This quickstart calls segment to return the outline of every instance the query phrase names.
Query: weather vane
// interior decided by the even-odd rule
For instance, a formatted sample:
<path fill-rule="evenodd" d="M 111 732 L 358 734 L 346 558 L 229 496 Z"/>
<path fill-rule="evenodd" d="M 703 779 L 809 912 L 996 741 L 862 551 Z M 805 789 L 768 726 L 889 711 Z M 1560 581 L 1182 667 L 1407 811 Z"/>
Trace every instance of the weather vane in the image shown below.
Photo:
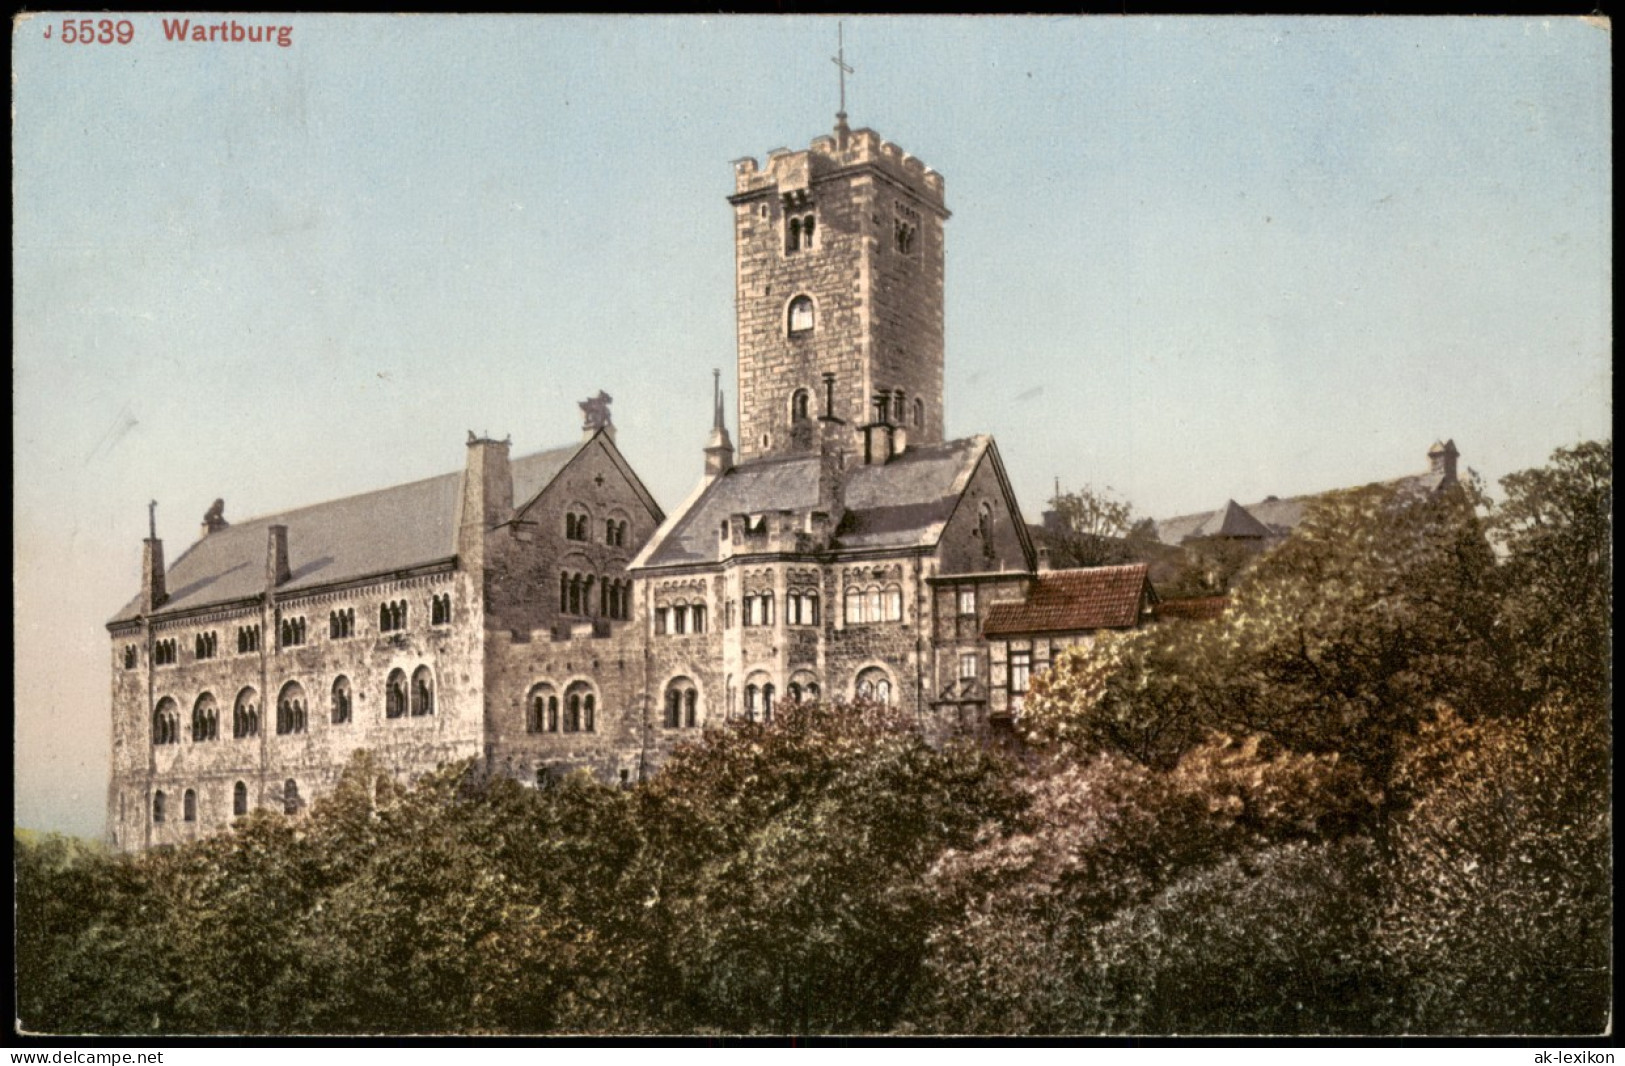
<path fill-rule="evenodd" d="M 838 49 L 837 56 L 831 57 L 831 61 L 837 65 L 839 71 L 840 101 L 840 107 L 837 115 L 838 119 L 843 121 L 847 118 L 845 104 L 845 76 L 856 71 L 844 61 L 844 43 L 843 24 L 838 21 Z"/>

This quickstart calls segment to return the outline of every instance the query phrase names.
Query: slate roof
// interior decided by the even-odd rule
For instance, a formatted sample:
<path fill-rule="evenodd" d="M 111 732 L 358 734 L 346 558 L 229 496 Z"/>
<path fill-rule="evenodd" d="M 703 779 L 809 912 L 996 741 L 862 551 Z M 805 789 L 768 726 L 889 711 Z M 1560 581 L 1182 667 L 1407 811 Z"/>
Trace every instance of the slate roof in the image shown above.
<path fill-rule="evenodd" d="M 992 603 L 984 627 L 984 636 L 993 637 L 1061 632 L 1077 632 L 1108 628 L 1131 628 L 1139 622 L 1142 601 L 1153 594 L 1149 585 L 1148 568 L 1144 563 L 1120 566 L 1040 572 L 1023 603 Z"/>
<path fill-rule="evenodd" d="M 1183 515 L 1159 521 L 1155 525 L 1158 541 L 1176 547 L 1189 538 L 1211 536 L 1258 536 L 1258 533 L 1212 532 L 1232 521 L 1239 523 L 1235 528 L 1246 528 L 1248 517 L 1266 530 L 1265 537 L 1284 538 L 1301 522 L 1307 505 L 1326 493 L 1318 493 L 1286 498 L 1272 496 L 1244 507 L 1231 500 L 1224 507 L 1214 511 Z M 1450 481 L 1442 471 L 1431 472 L 1374 483 L 1420 494 L 1429 494 L 1437 491 Z M 1233 519 L 1228 517 L 1232 509 L 1240 514 Z"/>
<path fill-rule="evenodd" d="M 934 547 L 977 466 L 991 448 L 991 438 L 981 435 L 937 444 L 911 445 L 905 453 L 884 464 L 848 466 L 845 475 L 845 514 L 834 535 L 836 551 Z M 719 529 L 733 514 L 813 510 L 818 504 L 819 457 L 813 455 L 756 461 L 736 466 L 707 486 L 679 508 L 632 563 L 632 569 L 720 563 Z"/>
<path fill-rule="evenodd" d="M 395 572 L 451 559 L 456 553 L 456 515 L 463 472 L 457 472 L 239 522 L 209 534 L 189 547 L 165 569 L 168 597 L 154 614 L 161 615 L 252 598 L 264 591 L 268 526 L 287 525 L 291 578 L 277 589 L 288 592 Z M 587 443 L 578 443 L 517 458 L 511 462 L 515 504 L 522 506 L 541 492 Z M 110 625 L 135 619 L 140 613 L 139 594 L 111 620 Z"/>

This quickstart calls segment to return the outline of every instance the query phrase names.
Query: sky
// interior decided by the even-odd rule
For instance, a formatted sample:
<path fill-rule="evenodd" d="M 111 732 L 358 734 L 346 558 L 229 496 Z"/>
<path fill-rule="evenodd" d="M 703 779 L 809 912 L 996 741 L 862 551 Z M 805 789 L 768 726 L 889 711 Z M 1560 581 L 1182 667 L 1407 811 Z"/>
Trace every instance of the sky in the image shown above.
<path fill-rule="evenodd" d="M 516 455 L 579 438 L 579 400 L 607 390 L 622 450 L 662 506 L 675 507 L 702 472 L 714 366 L 734 376 L 732 163 L 829 133 L 838 103 L 834 19 L 777 17 L 280 16 L 234 16 L 235 22 L 290 26 L 289 44 L 167 41 L 161 15 L 129 15 L 129 43 L 65 44 L 62 14 L 13 24 L 15 823 L 32 828 L 99 836 L 108 780 L 110 661 L 106 620 L 136 594 L 149 499 L 170 560 L 186 550 L 215 497 L 235 520 L 460 469 L 467 431 L 512 437 Z M 947 183 L 946 406 L 949 435 L 994 434 L 1026 517 L 1036 521 L 1054 486 L 1107 488 L 1153 518 L 1396 477 L 1425 468 L 1428 445 L 1447 436 L 1488 481 L 1544 462 L 1554 448 L 1611 435 L 1611 30 L 1594 19 L 1454 18 L 859 17 L 844 21 L 850 124 L 875 129 L 940 172 Z"/>

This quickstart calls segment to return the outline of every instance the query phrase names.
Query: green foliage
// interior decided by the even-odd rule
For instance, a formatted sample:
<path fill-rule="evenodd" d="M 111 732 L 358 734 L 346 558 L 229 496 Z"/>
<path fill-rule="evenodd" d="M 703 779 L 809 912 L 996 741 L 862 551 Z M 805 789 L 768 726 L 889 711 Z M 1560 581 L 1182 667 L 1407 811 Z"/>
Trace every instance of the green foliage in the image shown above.
<path fill-rule="evenodd" d="M 1612 468 L 1611 441 L 1593 441 L 1555 451 L 1548 466 L 1514 473 L 1500 480 L 1507 499 L 1494 510 L 1491 529 L 1508 554 L 1502 571 L 1506 591 L 1502 615 L 1516 657 L 1518 681 L 1532 695 L 1559 689 L 1583 699 L 1599 698 L 1607 691 L 1610 664 Z"/>
<path fill-rule="evenodd" d="M 1382 930 L 1383 944 L 1405 977 L 1415 1003 L 1406 1024 L 1418 1032 L 1487 1033 L 1602 1033 L 1609 1021 L 1611 1002 L 1610 753 L 1607 717 L 1602 705 L 1553 699 L 1526 716 L 1469 723 L 1448 711 L 1426 728 L 1399 768 L 1399 782 L 1417 797 L 1396 829 Z"/>
<path fill-rule="evenodd" d="M 1166 913 L 1178 903 L 1155 902 L 1173 887 L 1240 854 L 1337 835 L 1369 801 L 1356 775 L 1334 757 L 1289 753 L 1256 736 L 1239 742 L 1216 736 L 1188 753 L 1171 771 L 1154 770 L 1122 757 L 1106 754 L 1082 764 L 1064 763 L 1029 782 L 1032 805 L 1016 832 L 984 831 L 973 849 L 947 853 L 933 872 L 933 886 L 956 916 L 933 934 L 927 975 L 911 1011 L 914 1025 L 931 1030 L 1028 1033 L 1141 1031 L 1153 1016 L 1180 1029 L 1228 1027 L 1196 1024 L 1194 1012 L 1221 1009 L 1220 1000 L 1185 1002 L 1183 1021 L 1144 1012 L 1146 988 L 1124 975 L 1097 941 L 1103 930 L 1143 913 Z"/>
<path fill-rule="evenodd" d="M 1363 767 L 1381 788 L 1402 743 L 1439 699 L 1484 709 L 1500 707 L 1504 673 L 1495 630 L 1494 561 L 1467 493 L 1420 496 L 1377 486 L 1324 497 L 1311 507 L 1294 535 L 1258 562 L 1241 580 L 1224 617 L 1209 623 L 1176 624 L 1098 640 L 1092 648 L 1071 649 L 1045 679 L 1036 682 L 1027 704 L 1025 729 L 1034 741 L 1083 755 L 1114 751 L 1153 766 L 1167 767 L 1209 731 L 1270 734 L 1297 751 L 1337 753 Z"/>
<path fill-rule="evenodd" d="M 1053 564 L 1058 567 L 1085 567 L 1111 565 L 1129 562 L 1136 558 L 1134 547 L 1155 534 L 1146 520 L 1135 522 L 1131 504 L 1114 496 L 1110 489 L 1100 490 L 1085 486 L 1076 492 L 1058 493 L 1049 500 L 1050 509 L 1059 517 L 1054 526 L 1046 524 L 1046 533 L 1054 553 Z"/>
<path fill-rule="evenodd" d="M 939 751 L 927 745 L 905 717 L 883 707 L 804 705 L 786 708 L 773 722 L 710 733 L 672 758 L 641 796 L 656 877 L 649 908 L 654 946 L 645 998 L 662 1005 L 661 1028 L 742 1032 L 854 1032 L 890 1028 L 912 986 L 939 903 L 921 878 L 944 847 L 966 844 L 982 824 L 1007 819 L 1019 802 L 1007 783 L 1009 768 L 978 748 L 955 746 Z"/>

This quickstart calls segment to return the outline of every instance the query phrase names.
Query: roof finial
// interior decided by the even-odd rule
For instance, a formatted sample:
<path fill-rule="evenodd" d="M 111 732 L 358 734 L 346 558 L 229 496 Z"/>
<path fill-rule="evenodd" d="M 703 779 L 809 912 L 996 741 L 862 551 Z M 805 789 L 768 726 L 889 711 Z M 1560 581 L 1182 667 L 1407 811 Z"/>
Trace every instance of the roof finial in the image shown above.
<path fill-rule="evenodd" d="M 149 502 L 149 539 L 156 540 L 155 514 L 157 502 L 154 500 Z"/>
<path fill-rule="evenodd" d="M 836 64 L 839 70 L 840 104 L 837 114 L 837 127 L 845 126 L 847 117 L 845 103 L 845 76 L 850 73 L 855 73 L 855 69 L 844 62 L 844 39 L 843 24 L 838 21 L 838 54 L 830 59 Z"/>

